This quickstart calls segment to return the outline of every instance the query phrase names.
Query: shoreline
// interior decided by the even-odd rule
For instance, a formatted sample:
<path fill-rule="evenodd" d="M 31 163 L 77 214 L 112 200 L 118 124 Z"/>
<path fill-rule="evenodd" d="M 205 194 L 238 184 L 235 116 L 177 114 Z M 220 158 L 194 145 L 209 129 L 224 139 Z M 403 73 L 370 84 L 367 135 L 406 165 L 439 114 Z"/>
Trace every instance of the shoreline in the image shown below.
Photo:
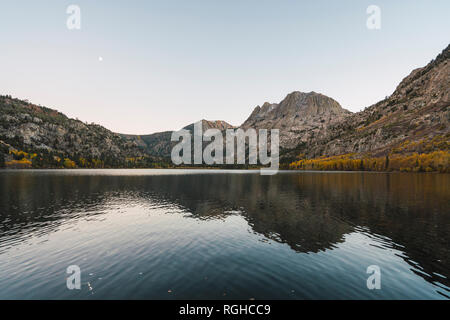
<path fill-rule="evenodd" d="M 0 172 L 11 171 L 88 171 L 95 170 L 104 171 L 111 170 L 157 170 L 161 171 L 186 170 L 202 170 L 231 171 L 259 171 L 261 168 L 249 168 L 251 169 L 243 168 L 242 169 L 236 168 L 224 168 L 202 167 L 176 167 L 172 168 L 0 168 Z M 278 172 L 294 172 L 317 173 L 393 173 L 412 174 L 410 173 L 419 174 L 449 174 L 448 172 L 432 171 L 427 172 L 425 171 L 401 171 L 397 170 L 383 171 L 359 170 L 323 170 L 301 169 L 289 169 L 283 168 L 278 170 Z"/>

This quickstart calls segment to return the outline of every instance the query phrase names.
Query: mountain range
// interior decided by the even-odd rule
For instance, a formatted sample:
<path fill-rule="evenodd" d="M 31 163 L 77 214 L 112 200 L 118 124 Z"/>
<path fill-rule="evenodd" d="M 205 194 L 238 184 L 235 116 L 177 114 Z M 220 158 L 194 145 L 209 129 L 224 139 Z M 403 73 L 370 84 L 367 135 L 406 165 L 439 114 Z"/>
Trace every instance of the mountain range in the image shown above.
<path fill-rule="evenodd" d="M 280 161 L 294 169 L 375 169 L 382 170 L 390 167 L 394 170 L 403 168 L 395 165 L 396 161 L 405 168 L 412 166 L 419 171 L 447 171 L 449 167 L 450 133 L 450 45 L 425 67 L 414 70 L 400 82 L 392 95 L 360 112 L 353 113 L 343 108 L 336 100 L 316 92 L 305 93 L 297 91 L 290 93 L 279 103 L 266 103 L 255 107 L 248 118 L 239 126 L 233 126 L 224 121 L 214 121 L 202 120 L 203 129 L 216 128 L 222 131 L 231 128 L 280 129 Z M 161 132 L 147 135 L 132 135 L 115 133 L 97 124 L 89 124 L 70 118 L 54 110 L 6 95 L 0 97 L 0 165 L 12 168 L 25 167 L 67 167 L 171 167 L 169 156 L 174 142 L 170 141 L 172 131 Z M 192 131 L 193 123 L 183 128 Z M 405 162 L 405 158 L 415 162 L 411 165 Z"/>

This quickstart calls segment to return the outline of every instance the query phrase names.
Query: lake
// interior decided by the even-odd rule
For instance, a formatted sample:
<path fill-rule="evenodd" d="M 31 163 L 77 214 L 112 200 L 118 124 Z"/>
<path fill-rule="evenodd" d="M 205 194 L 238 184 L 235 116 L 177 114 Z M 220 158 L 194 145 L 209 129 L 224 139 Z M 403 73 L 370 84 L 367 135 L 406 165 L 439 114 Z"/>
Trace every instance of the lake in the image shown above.
<path fill-rule="evenodd" d="M 0 299 L 429 299 L 450 299 L 450 174 L 327 172 L 305 172 L 283 171 L 273 176 L 260 176 L 259 171 L 195 170 L 4 170 L 0 171 Z M 81 289 L 69 290 L 66 285 L 67 269 L 71 265 L 78 265 L 81 271 Z M 379 266 L 381 288 L 369 290 L 367 267 Z"/>

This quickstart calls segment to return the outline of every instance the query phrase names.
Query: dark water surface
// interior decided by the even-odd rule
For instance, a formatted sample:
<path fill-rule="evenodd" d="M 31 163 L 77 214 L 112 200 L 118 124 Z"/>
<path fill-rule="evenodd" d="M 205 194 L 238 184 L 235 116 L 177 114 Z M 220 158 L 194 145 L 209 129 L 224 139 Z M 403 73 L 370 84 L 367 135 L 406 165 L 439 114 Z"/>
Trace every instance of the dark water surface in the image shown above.
<path fill-rule="evenodd" d="M 30 170 L 26 171 L 0 171 L 0 299 L 260 299 L 448 299 L 450 295 L 450 175 L 385 173 L 335 173 L 281 172 L 274 176 L 261 176 L 258 171 L 178 170 Z M 68 290 L 66 286 L 66 267 L 77 264 L 81 269 L 81 290 Z M 375 264 L 381 269 L 381 290 L 368 290 L 366 268 Z"/>

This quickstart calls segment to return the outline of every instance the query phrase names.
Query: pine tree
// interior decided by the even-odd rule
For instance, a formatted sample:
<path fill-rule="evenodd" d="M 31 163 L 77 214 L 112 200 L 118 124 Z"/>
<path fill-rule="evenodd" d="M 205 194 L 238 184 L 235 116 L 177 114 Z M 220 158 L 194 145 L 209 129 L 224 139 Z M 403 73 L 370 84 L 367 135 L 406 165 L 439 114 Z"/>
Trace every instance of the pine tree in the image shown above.
<path fill-rule="evenodd" d="M 5 158 L 3 153 L 0 153 L 0 168 L 4 168 L 5 166 Z"/>

